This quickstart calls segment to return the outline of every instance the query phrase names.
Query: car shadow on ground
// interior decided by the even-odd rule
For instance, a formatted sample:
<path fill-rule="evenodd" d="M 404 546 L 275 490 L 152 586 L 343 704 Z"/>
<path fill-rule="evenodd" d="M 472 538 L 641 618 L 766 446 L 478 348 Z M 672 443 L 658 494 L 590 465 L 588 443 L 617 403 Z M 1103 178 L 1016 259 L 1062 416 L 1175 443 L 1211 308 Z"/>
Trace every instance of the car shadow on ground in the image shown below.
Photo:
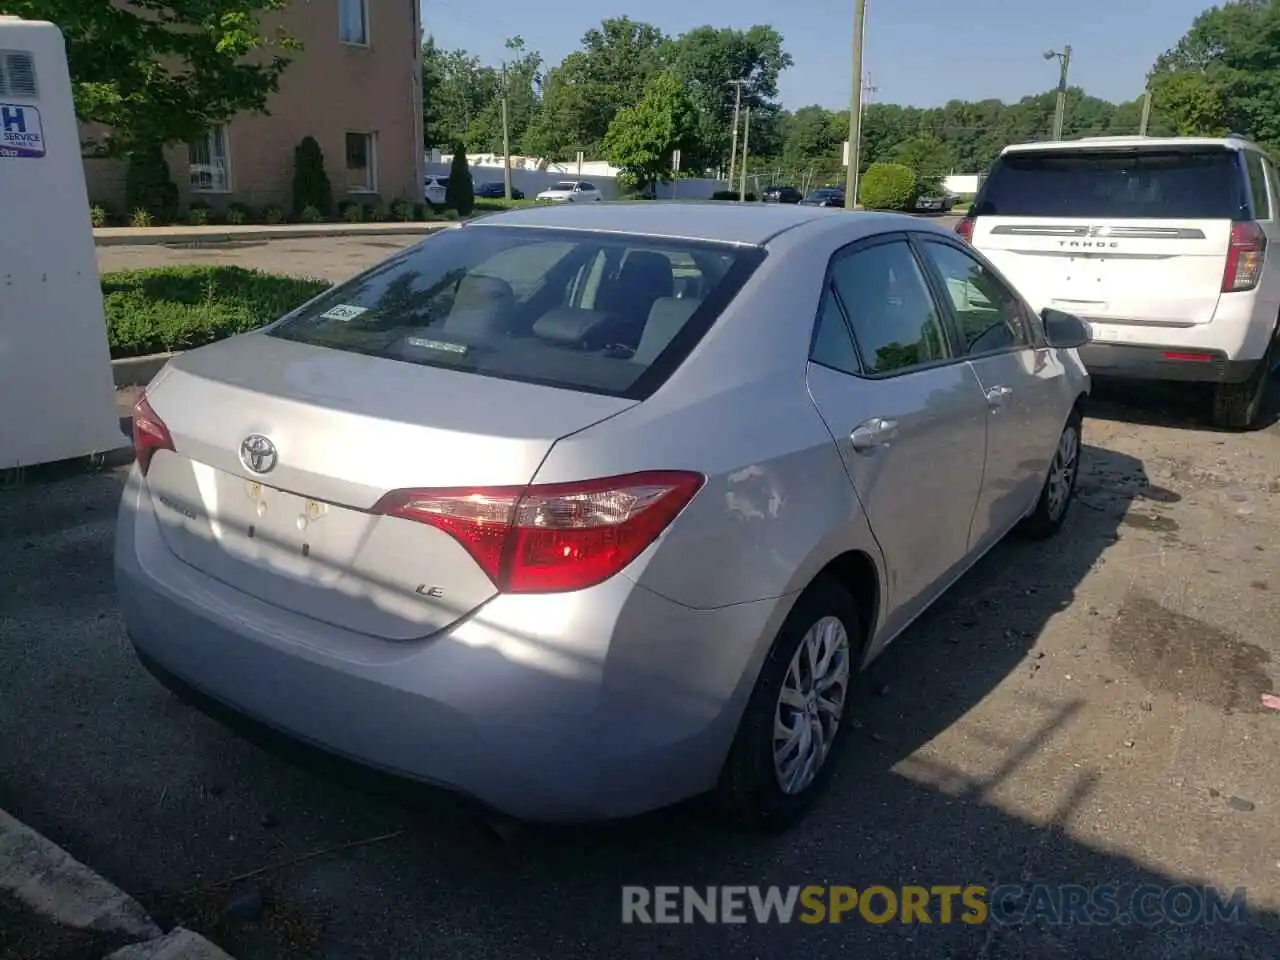
<path fill-rule="evenodd" d="M 1212 387 L 1204 383 L 1142 382 L 1095 378 L 1087 415 L 1104 420 L 1177 429 L 1236 433 L 1212 425 Z M 1268 429 L 1280 421 L 1280 373 L 1272 373 L 1256 430 Z"/>
<path fill-rule="evenodd" d="M 670 957 L 685 960 L 726 953 L 736 956 L 985 957 L 994 960 L 1124 956 L 1129 960 L 1267 957 L 1277 918 L 1253 911 L 1248 925 L 1200 923 L 1064 922 L 1062 896 L 1039 898 L 1029 886 L 1117 884 L 1117 911 L 1126 912 L 1133 889 L 1181 882 L 1071 837 L 1070 821 L 1102 774 L 1088 754 L 1055 785 L 1055 810 L 1033 821 L 1009 812 L 1001 790 L 1082 707 L 1081 700 L 1036 692 L 1037 642 L 1049 619 L 1076 601 L 1077 587 L 1115 540 L 1131 501 L 1161 496 L 1132 457 L 1087 446 L 1078 502 L 1060 536 L 1041 545 L 1012 540 L 1000 545 L 890 648 L 860 681 L 848 739 L 829 793 L 804 821 L 786 833 L 760 836 L 728 830 L 701 802 L 605 825 L 529 828 L 512 842 L 496 842 L 458 801 L 289 746 L 283 753 L 303 768 L 250 748 L 167 697 L 139 669 L 125 641 L 90 601 L 110 602 L 110 541 L 76 533 L 44 560 L 28 540 L 58 529 L 76 531 L 115 508 L 119 476 L 93 477 L 95 493 L 56 500 L 28 489 L 0 519 L 0 546 L 24 555 L 0 580 L 10 609 L 46 618 L 78 612 L 107 638 L 70 651 L 60 672 L 32 651 L 46 639 L 33 624 L 0 622 L 0 655 L 14 657 L 0 690 L 40 689 L 20 701 L 32 716 L 12 731 L 36 729 L 59 746 L 57 770 L 33 770 L 13 752 L 0 768 L 27 772 L 26 781 L 0 778 L 0 802 L 139 895 L 163 923 L 185 923 L 212 937 L 240 960 L 377 956 Z M 623 884 L 707 887 L 726 884 L 955 885 L 1022 885 L 999 915 L 1008 923 L 967 923 L 873 924 L 856 915 L 834 924 L 621 925 Z M 999 759 L 976 774 L 972 766 L 927 747 L 1021 670 L 1026 676 L 997 695 L 1020 734 L 981 744 Z M 89 815 L 61 798 L 98 797 Z M 152 730 L 140 737 L 94 718 Z M 1184 890 L 1181 916 L 1195 919 L 1195 903 Z M 1148 892 L 1141 905 L 1156 910 L 1162 899 Z"/>

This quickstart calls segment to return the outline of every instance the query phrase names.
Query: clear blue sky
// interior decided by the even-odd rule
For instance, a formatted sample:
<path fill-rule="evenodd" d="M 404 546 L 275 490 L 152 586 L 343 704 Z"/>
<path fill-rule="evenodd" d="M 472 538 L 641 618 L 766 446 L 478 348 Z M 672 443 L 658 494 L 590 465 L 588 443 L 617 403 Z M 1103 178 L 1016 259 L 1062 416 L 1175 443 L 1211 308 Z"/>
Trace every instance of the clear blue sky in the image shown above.
<path fill-rule="evenodd" d="M 1071 83 L 1113 102 L 1138 97 L 1151 62 L 1185 33 L 1195 16 L 1215 0 L 868 0 L 865 61 L 878 101 L 923 106 L 939 105 L 950 99 L 1016 98 L 1052 88 L 1057 82 L 1056 65 L 1041 58 L 1045 50 L 1072 44 Z M 744 28 L 757 23 L 771 24 L 781 32 L 795 63 L 780 82 L 783 105 L 792 108 L 815 103 L 834 108 L 848 104 L 853 0 L 804 0 L 790 3 L 771 0 L 649 0 L 644 4 L 531 4 L 524 0 L 423 0 L 425 29 L 446 49 L 463 48 L 496 65 L 502 59 L 504 38 L 518 33 L 553 66 L 576 47 L 583 33 L 606 17 L 628 15 L 675 34 L 703 24 Z"/>

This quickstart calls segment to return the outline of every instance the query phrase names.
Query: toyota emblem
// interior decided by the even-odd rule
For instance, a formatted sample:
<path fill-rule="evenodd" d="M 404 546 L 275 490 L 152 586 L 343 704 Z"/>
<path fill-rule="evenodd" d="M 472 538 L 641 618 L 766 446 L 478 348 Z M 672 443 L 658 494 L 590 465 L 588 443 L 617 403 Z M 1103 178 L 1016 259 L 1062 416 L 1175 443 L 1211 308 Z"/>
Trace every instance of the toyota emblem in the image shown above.
<path fill-rule="evenodd" d="M 240 459 L 244 466 L 250 471 L 257 474 L 264 474 L 270 472 L 277 464 L 277 451 L 275 445 L 265 436 L 258 434 L 254 434 L 245 438 L 240 445 Z"/>

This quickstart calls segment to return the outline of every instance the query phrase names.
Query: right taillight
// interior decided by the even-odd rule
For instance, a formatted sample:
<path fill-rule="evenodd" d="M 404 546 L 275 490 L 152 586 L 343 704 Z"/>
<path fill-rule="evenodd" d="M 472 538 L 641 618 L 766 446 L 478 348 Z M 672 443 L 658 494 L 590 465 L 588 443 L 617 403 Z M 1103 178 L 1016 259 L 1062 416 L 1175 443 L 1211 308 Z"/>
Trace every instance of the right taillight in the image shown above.
<path fill-rule="evenodd" d="M 972 241 L 975 223 L 974 217 L 965 217 L 956 224 L 954 232 L 963 240 L 968 243 Z"/>
<path fill-rule="evenodd" d="M 1228 248 L 1221 289 L 1225 293 L 1253 290 L 1258 284 L 1263 267 L 1267 238 L 1261 227 L 1254 221 L 1233 222 Z"/>
<path fill-rule="evenodd" d="M 574 591 L 596 585 L 619 573 L 658 537 L 699 490 L 705 480 L 701 474 L 682 471 L 653 471 L 573 483 L 470 489 L 415 489 L 391 491 L 374 508 L 374 512 L 426 523 L 456 538 L 503 593 L 545 593 Z"/>
<path fill-rule="evenodd" d="M 137 402 L 133 410 L 132 421 L 132 434 L 135 459 L 142 473 L 146 475 L 154 453 L 159 450 L 174 450 L 173 440 L 167 427 L 152 408 L 144 394 Z"/>

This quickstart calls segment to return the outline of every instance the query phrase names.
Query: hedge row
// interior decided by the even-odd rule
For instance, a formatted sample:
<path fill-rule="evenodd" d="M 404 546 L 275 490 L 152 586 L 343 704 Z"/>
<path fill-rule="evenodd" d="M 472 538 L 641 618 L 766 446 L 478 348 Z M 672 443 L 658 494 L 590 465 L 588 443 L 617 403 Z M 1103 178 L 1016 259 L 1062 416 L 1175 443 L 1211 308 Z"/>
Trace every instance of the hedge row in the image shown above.
<path fill-rule="evenodd" d="M 123 358 L 197 347 L 236 334 L 251 330 L 276 319 L 328 288 L 329 282 L 307 278 L 285 277 L 233 266 L 186 266 L 123 271 L 103 274 L 101 280 L 109 345 L 112 358 Z"/>

